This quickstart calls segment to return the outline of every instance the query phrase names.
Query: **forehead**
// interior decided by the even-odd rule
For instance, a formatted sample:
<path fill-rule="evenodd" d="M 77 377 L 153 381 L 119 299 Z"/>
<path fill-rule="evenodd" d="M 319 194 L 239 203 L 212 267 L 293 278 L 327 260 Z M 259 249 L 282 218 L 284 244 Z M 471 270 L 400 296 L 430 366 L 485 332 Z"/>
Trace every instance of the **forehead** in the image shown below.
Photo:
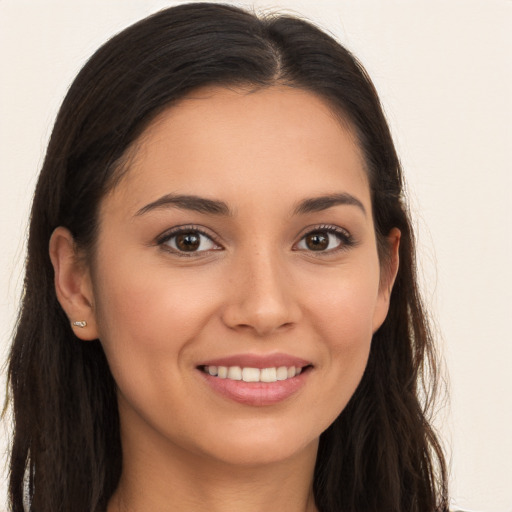
<path fill-rule="evenodd" d="M 160 114 L 142 134 L 133 149 L 126 174 L 113 192 L 114 196 L 123 197 L 124 204 L 134 211 L 144 201 L 166 193 L 196 194 L 208 197 L 222 197 L 235 202 L 244 201 L 259 200 L 263 197 L 279 201 L 284 200 L 284 191 L 288 197 L 331 193 L 336 192 L 356 192 L 369 208 L 369 190 L 363 157 L 352 128 L 324 100 L 311 92 L 284 86 L 255 89 L 210 87 L 197 90 Z"/>

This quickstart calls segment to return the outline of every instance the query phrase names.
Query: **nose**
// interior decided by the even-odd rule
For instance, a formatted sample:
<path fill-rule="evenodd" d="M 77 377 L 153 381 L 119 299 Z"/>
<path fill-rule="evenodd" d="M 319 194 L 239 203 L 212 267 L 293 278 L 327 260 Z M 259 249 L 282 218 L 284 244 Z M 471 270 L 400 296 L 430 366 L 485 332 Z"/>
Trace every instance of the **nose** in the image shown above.
<path fill-rule="evenodd" d="M 225 325 L 234 330 L 247 332 L 259 337 L 264 337 L 285 329 L 289 329 L 299 321 L 301 314 L 299 304 L 295 296 L 293 283 L 286 269 L 286 265 L 270 252 L 261 251 L 241 258 L 231 269 L 228 288 L 226 290 L 226 299 L 222 313 L 222 319 Z"/>

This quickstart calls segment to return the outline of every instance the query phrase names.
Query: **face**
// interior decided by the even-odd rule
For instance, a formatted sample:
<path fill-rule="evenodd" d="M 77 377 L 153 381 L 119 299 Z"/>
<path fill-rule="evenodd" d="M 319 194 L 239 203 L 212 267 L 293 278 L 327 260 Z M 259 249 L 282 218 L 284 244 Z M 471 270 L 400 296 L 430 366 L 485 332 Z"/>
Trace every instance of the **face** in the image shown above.
<path fill-rule="evenodd" d="M 97 247 L 90 275 L 90 291 L 95 314 L 90 326 L 97 331 L 119 389 L 119 406 L 123 433 L 134 441 L 170 447 L 183 453 L 239 464 L 265 463 L 285 459 L 316 444 L 319 436 L 341 412 L 359 384 L 367 361 L 372 335 L 385 318 L 388 304 L 387 286 L 380 286 L 381 274 L 375 238 L 369 187 L 361 153 L 350 129 L 334 117 L 326 104 L 311 93 L 284 87 L 274 87 L 254 92 L 216 88 L 199 90 L 159 116 L 142 136 L 124 178 L 102 202 Z"/>

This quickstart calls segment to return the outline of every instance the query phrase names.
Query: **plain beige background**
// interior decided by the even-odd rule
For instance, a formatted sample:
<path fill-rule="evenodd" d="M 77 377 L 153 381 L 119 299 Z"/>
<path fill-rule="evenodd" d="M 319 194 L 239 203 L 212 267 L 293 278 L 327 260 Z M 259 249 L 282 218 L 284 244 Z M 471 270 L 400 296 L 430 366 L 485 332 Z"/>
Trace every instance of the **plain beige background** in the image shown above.
<path fill-rule="evenodd" d="M 512 512 L 512 337 L 509 326 L 512 318 L 512 169 L 510 156 L 512 145 L 512 41 L 512 0 L 288 0 L 224 2 L 262 8 L 279 8 L 305 15 L 334 34 L 362 60 L 377 86 L 391 125 L 408 181 L 409 197 L 419 236 L 420 268 L 426 299 L 437 322 L 441 347 L 450 374 L 451 404 L 440 411 L 438 421 L 450 458 L 453 502 L 468 510 L 487 512 Z M 92 52 L 111 35 L 151 12 L 181 2 L 151 0 L 0 0 L 0 360 L 5 360 L 22 285 L 22 267 L 30 201 L 56 111 L 72 79 Z M 5 472 L 0 473 L 0 511 L 5 501 Z M 6 449 L 5 435 L 0 434 L 1 459 Z"/>

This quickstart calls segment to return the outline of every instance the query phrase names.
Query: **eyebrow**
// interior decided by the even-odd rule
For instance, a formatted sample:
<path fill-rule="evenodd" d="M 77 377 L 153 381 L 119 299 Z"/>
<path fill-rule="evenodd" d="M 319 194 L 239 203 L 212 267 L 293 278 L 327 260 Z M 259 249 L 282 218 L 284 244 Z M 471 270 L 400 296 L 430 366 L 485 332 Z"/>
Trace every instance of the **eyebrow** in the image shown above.
<path fill-rule="evenodd" d="M 134 216 L 140 216 L 150 211 L 171 207 L 194 211 L 201 213 L 225 216 L 234 216 L 228 205 L 222 201 L 204 198 L 199 196 L 191 195 L 183 195 L 167 194 L 139 209 Z M 294 211 L 294 215 L 300 215 L 322 211 L 338 205 L 349 205 L 358 207 L 366 216 L 366 210 L 361 201 L 352 195 L 347 193 L 338 193 L 306 199 L 298 203 Z"/>
<path fill-rule="evenodd" d="M 298 204 L 294 211 L 294 214 L 305 214 L 319 212 L 338 205 L 349 205 L 358 207 L 366 217 L 367 213 L 365 208 L 361 201 L 352 195 L 347 193 L 336 193 L 318 197 L 305 199 Z"/>
<path fill-rule="evenodd" d="M 225 202 L 216 200 L 209 199 L 193 195 L 183 195 L 167 194 L 148 204 L 136 212 L 136 216 L 139 216 L 156 209 L 160 209 L 169 207 L 173 207 L 209 214 L 225 216 L 232 216 L 232 213 L 228 206 Z"/>

